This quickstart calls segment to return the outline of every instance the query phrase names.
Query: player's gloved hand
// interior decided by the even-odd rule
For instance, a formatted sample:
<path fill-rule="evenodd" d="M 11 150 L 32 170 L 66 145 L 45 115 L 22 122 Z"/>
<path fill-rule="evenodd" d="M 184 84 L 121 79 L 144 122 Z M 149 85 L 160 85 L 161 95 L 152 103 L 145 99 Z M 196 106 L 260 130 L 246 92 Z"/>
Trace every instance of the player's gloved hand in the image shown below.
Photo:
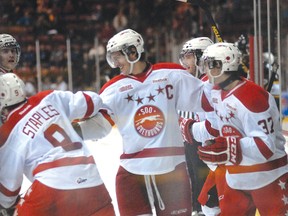
<path fill-rule="evenodd" d="M 229 136 L 231 137 L 218 137 L 214 139 L 205 141 L 205 146 L 199 146 L 198 149 L 198 153 L 201 160 L 202 160 L 207 164 L 225 164 L 229 162 L 230 162 L 236 165 L 240 164 L 242 160 L 242 153 L 239 139 L 241 138 Z"/>
<path fill-rule="evenodd" d="M 192 144 L 193 142 L 193 137 L 191 129 L 193 124 L 196 122 L 195 120 L 187 118 L 183 118 L 181 116 L 179 120 L 180 129 L 182 134 L 183 140 L 187 142 Z"/>
<path fill-rule="evenodd" d="M 17 198 L 14 204 L 14 205 L 9 208 L 5 208 L 0 205 L 0 216 L 13 216 L 14 214 L 14 212 L 16 208 L 16 206 L 20 199 L 20 195 L 18 196 L 17 197 Z"/>
<path fill-rule="evenodd" d="M 81 128 L 78 122 L 77 121 L 73 121 L 72 124 L 73 129 L 76 131 L 79 136 L 83 139 L 83 136 Z"/>
<path fill-rule="evenodd" d="M 3 209 L 5 208 L 1 209 L 0 210 L 0 216 L 13 216 L 15 209 L 16 208 Z"/>

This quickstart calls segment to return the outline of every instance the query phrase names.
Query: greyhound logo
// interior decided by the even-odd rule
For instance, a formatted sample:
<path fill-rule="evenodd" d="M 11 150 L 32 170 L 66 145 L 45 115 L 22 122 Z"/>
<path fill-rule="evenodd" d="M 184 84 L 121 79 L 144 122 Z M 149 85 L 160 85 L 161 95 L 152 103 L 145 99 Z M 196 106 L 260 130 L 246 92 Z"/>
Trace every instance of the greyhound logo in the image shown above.
<path fill-rule="evenodd" d="M 162 130 L 164 126 L 165 122 L 164 116 L 161 110 L 157 107 L 150 105 L 146 105 L 141 107 L 137 110 L 137 111 L 134 118 L 134 126 L 136 130 L 141 136 L 148 137 L 153 137 L 159 134 Z"/>

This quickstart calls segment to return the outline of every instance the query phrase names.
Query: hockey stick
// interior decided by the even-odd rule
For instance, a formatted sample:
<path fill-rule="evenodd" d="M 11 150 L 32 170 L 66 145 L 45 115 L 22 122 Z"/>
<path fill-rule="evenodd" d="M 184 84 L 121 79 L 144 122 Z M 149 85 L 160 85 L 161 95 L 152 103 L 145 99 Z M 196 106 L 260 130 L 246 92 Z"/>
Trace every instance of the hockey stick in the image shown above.
<path fill-rule="evenodd" d="M 214 34 L 218 42 L 223 42 L 223 39 L 218 28 L 214 19 L 209 9 L 209 6 L 205 1 L 201 0 L 176 0 L 182 2 L 191 3 L 193 5 L 197 5 L 204 10 L 207 17 L 209 21 Z"/>
<path fill-rule="evenodd" d="M 269 92 L 271 91 L 273 84 L 276 79 L 277 72 L 279 65 L 277 63 L 273 63 L 272 65 L 271 76 L 268 83 L 266 91 L 267 90 Z"/>
<path fill-rule="evenodd" d="M 209 5 L 203 0 L 175 0 L 178 1 L 192 4 L 193 5 L 197 5 L 204 10 L 207 17 L 210 23 L 211 27 L 212 30 L 218 42 L 224 42 L 224 41 L 220 33 L 219 28 L 218 28 L 210 10 L 209 9 Z M 242 61 L 241 66 L 243 70 L 247 75 L 248 77 L 249 70 L 247 66 L 246 66 Z"/>

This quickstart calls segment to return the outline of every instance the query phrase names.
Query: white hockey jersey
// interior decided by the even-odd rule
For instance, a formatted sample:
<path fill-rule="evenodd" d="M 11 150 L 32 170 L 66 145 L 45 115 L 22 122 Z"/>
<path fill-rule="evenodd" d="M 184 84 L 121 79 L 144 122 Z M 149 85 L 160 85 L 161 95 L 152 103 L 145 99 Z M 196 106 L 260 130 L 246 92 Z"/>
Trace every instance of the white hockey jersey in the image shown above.
<path fill-rule="evenodd" d="M 207 100 L 203 92 L 209 93 L 211 89 L 211 85 L 207 84 L 192 76 L 178 64 L 170 63 L 161 63 L 150 66 L 145 72 L 138 75 L 130 75 L 128 76 L 120 75 L 114 78 L 104 85 L 100 94 L 104 105 L 102 114 L 110 123 L 108 127 L 103 121 L 99 125 L 100 116 L 95 120 L 92 119 L 81 124 L 84 138 L 94 138 L 104 124 L 107 128 L 116 123 L 123 140 L 123 153 L 120 158 L 120 163 L 125 169 L 134 174 L 147 175 L 163 174 L 174 170 L 175 166 L 184 161 L 184 147 L 178 121 L 179 118 L 177 110 L 203 111 L 212 107 L 202 107 L 202 102 Z"/>
<path fill-rule="evenodd" d="M 243 159 L 238 167 L 231 163 L 226 166 L 227 170 L 226 177 L 227 182 L 230 187 L 236 189 L 248 190 L 260 188 L 270 183 L 288 171 L 287 160 L 287 155 L 284 148 L 285 142 L 282 132 L 280 122 L 279 112 L 273 96 L 262 88 L 254 83 L 243 78 L 239 84 L 231 90 L 226 92 L 216 87 L 211 91 L 212 101 L 218 123 L 218 126 L 221 136 L 236 136 L 241 137 L 240 142 L 242 150 Z"/>
<path fill-rule="evenodd" d="M 31 182 L 36 179 L 47 186 L 58 189 L 66 189 L 85 188 L 102 184 L 102 182 L 92 155 L 80 137 L 74 130 L 71 124 L 71 120 L 94 116 L 102 105 L 102 101 L 98 94 L 91 92 L 78 92 L 74 94 L 72 92 L 56 91 L 45 91 L 31 97 L 22 105 L 14 110 L 9 114 L 8 119 L 0 128 L 0 204 L 6 208 L 10 207 L 14 202 L 20 190 L 23 179 L 23 172 Z"/>

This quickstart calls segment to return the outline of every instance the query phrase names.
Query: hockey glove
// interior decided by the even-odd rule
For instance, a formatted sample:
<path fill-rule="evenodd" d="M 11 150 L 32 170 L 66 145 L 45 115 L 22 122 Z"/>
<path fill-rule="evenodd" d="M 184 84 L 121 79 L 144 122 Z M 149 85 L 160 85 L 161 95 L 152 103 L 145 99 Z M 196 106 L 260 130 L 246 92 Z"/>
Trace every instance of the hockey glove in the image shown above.
<path fill-rule="evenodd" d="M 231 137 L 218 137 L 214 139 L 205 141 L 205 146 L 199 146 L 198 148 L 198 152 L 200 159 L 204 161 L 207 164 L 225 164 L 229 162 L 233 163 L 235 165 L 239 165 L 242 160 L 242 153 L 239 138 L 230 136 Z"/>
<path fill-rule="evenodd" d="M 81 128 L 78 122 L 77 121 L 73 121 L 72 124 L 73 129 L 76 131 L 79 136 L 83 139 L 83 136 Z"/>
<path fill-rule="evenodd" d="M 0 207 L 0 216 L 13 216 L 14 214 L 15 208 L 11 208 L 7 209 L 2 208 L 2 210 Z"/>
<path fill-rule="evenodd" d="M 16 206 L 20 199 L 20 195 L 18 195 L 16 200 L 14 204 L 14 205 L 9 208 L 5 208 L 0 205 L 0 216 L 13 216 L 16 208 Z"/>
<path fill-rule="evenodd" d="M 192 119 L 184 118 L 181 117 L 179 120 L 180 129 L 182 134 L 183 140 L 191 144 L 193 143 L 193 137 L 192 132 L 191 130 L 192 126 L 196 121 Z"/>

